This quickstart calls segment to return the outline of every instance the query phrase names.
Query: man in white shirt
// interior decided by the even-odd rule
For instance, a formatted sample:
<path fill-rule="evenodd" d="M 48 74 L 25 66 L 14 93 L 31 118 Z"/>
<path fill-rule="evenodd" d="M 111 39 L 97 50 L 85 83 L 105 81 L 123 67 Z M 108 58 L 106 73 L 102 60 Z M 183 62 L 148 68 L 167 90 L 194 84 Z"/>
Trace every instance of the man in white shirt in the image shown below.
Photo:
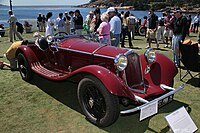
<path fill-rule="evenodd" d="M 9 24 L 9 29 L 10 27 L 9 32 L 10 38 L 10 42 L 13 42 L 13 36 L 15 35 L 20 39 L 18 40 L 23 40 L 23 39 L 20 34 L 16 31 L 16 26 L 17 18 L 14 16 L 12 11 L 10 11 L 8 12 L 9 16 L 8 22 Z"/>
<path fill-rule="evenodd" d="M 60 32 L 65 32 L 65 21 L 63 19 L 63 13 L 59 13 L 59 16 L 56 20 L 56 25 L 59 33 Z"/>
<path fill-rule="evenodd" d="M 111 18 L 109 24 L 110 22 L 110 27 L 111 25 L 110 30 L 111 34 L 111 38 L 113 41 L 111 43 L 112 46 L 118 47 L 120 42 L 121 26 L 121 21 L 119 17 L 117 16 L 116 11 L 114 7 L 111 7 L 107 9 L 107 12 L 110 18 Z"/>

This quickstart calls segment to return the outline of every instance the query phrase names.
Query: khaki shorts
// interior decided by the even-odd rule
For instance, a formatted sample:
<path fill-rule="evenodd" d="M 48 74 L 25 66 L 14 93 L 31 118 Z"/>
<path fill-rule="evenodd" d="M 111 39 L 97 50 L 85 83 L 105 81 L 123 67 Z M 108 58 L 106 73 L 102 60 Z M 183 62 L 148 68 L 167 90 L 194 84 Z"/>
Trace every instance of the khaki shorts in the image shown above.
<path fill-rule="evenodd" d="M 147 34 L 146 32 L 147 38 L 154 39 L 155 39 L 156 33 L 157 32 L 155 32 L 151 29 L 147 29 Z"/>
<path fill-rule="evenodd" d="M 164 34 L 164 37 L 173 37 L 173 31 L 171 30 L 165 30 L 163 34 Z"/>

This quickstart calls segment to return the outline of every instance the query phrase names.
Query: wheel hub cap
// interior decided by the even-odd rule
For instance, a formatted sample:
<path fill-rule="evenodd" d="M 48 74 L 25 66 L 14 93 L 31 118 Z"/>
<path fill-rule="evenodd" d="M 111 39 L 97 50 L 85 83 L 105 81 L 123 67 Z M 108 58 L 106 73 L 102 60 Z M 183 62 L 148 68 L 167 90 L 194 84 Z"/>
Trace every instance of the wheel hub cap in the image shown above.
<path fill-rule="evenodd" d="M 90 97 L 89 102 L 90 107 L 92 108 L 94 104 L 94 101 L 92 97 Z"/>

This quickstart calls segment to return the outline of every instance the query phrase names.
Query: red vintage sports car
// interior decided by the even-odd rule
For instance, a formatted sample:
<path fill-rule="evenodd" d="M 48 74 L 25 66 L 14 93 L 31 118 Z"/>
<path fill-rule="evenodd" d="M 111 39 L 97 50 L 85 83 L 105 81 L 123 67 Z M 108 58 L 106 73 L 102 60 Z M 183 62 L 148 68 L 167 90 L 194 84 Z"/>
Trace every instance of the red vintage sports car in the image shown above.
<path fill-rule="evenodd" d="M 77 93 L 79 102 L 83 112 L 88 120 L 97 126 L 104 127 L 111 125 L 118 119 L 119 114 L 125 114 L 135 112 L 141 110 L 140 116 L 140 120 L 157 113 L 157 108 L 173 100 L 173 94 L 182 89 L 185 86 L 181 86 L 177 88 L 173 88 L 173 80 L 178 71 L 176 67 L 170 59 L 163 55 L 154 51 L 153 49 L 149 49 L 143 54 L 139 55 L 134 50 L 130 49 L 119 48 L 98 43 L 87 39 L 82 35 L 64 35 L 60 36 L 56 35 L 56 36 L 41 37 L 34 42 L 27 42 L 27 45 L 21 45 L 18 49 L 16 53 L 19 69 L 23 80 L 28 81 L 32 79 L 34 73 L 38 74 L 50 80 L 58 81 L 63 80 L 72 79 L 78 83 Z M 132 109 L 120 110 L 120 104 L 127 106 L 130 104 L 135 104 L 138 106 Z M 149 101 L 153 96 L 154 100 Z M 155 110 L 153 112 L 147 110 Z"/>

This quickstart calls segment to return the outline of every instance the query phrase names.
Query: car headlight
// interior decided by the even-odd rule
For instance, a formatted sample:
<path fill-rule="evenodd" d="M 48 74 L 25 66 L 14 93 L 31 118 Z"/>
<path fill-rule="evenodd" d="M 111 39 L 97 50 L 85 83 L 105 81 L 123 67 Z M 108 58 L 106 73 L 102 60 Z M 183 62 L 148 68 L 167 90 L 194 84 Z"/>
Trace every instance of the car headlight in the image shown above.
<path fill-rule="evenodd" d="M 156 58 L 156 56 L 155 51 L 151 48 L 150 48 L 146 50 L 144 54 L 146 59 L 148 63 L 151 63 L 155 62 Z"/>
<path fill-rule="evenodd" d="M 125 70 L 125 69 L 127 66 L 128 62 L 127 57 L 121 54 L 119 54 L 114 60 L 114 61 L 116 65 L 118 70 L 121 71 Z"/>

